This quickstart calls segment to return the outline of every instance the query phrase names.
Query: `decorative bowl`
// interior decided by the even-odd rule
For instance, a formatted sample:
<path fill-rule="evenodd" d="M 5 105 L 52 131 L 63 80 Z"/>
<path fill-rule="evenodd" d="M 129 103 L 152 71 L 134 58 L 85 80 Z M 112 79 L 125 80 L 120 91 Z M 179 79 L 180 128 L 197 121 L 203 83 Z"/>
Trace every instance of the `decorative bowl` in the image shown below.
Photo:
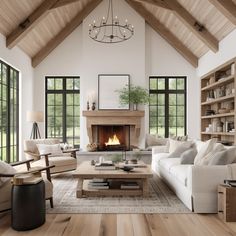
<path fill-rule="evenodd" d="M 126 166 L 119 168 L 123 170 L 127 172 L 128 172 L 134 169 L 134 167 Z"/>

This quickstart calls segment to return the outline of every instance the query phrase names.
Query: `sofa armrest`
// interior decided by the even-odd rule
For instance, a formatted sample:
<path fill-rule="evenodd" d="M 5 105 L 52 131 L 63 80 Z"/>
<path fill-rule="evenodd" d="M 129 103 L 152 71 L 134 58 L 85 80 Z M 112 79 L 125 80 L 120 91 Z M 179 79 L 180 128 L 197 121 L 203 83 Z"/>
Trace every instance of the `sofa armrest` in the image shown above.
<path fill-rule="evenodd" d="M 153 146 L 152 149 L 152 155 L 159 153 L 168 153 L 167 146 L 166 145 L 164 146 Z"/>
<path fill-rule="evenodd" d="M 187 183 L 187 187 L 191 190 L 192 194 L 197 193 L 217 192 L 217 188 L 219 184 L 223 184 L 224 180 L 228 178 L 229 176 L 229 172 L 228 167 L 227 165 L 207 166 L 202 166 L 194 165 L 189 167 L 188 172 Z"/>

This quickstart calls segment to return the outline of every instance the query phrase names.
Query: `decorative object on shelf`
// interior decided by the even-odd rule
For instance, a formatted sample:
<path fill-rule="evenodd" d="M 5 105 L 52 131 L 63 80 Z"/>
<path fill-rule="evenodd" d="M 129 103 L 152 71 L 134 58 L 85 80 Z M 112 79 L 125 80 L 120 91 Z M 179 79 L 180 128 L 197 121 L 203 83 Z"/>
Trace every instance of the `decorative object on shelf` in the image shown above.
<path fill-rule="evenodd" d="M 130 76 L 127 74 L 113 75 L 105 74 L 102 74 L 98 75 L 98 109 L 101 110 L 130 110 L 129 103 L 123 104 L 121 105 L 119 101 L 119 95 L 116 91 L 121 89 L 125 87 L 129 87 L 130 81 Z"/>
<path fill-rule="evenodd" d="M 90 110 L 89 100 L 88 102 L 87 100 L 87 110 Z"/>
<path fill-rule="evenodd" d="M 218 110 L 219 114 L 222 114 L 230 112 L 230 109 L 224 108 L 222 108 Z"/>
<path fill-rule="evenodd" d="M 119 94 L 120 103 L 123 104 L 132 104 L 133 106 L 133 110 L 137 110 L 139 104 L 144 104 L 142 105 L 148 104 L 149 100 L 149 96 L 148 91 L 140 86 L 135 86 L 131 84 L 129 87 L 127 86 L 117 91 Z"/>
<path fill-rule="evenodd" d="M 96 109 L 95 102 L 93 102 L 92 105 L 92 110 L 94 111 Z"/>
<path fill-rule="evenodd" d="M 92 144 L 88 144 L 86 148 L 87 148 L 87 151 L 92 152 L 97 151 L 97 147 L 98 147 L 96 143 L 90 143 Z"/>
<path fill-rule="evenodd" d="M 38 138 L 40 139 L 41 137 L 39 129 L 37 122 L 42 122 L 44 121 L 43 112 L 39 111 L 28 111 L 27 114 L 27 121 L 29 122 L 33 122 L 33 125 L 31 133 L 30 139 L 38 139 Z"/>
<path fill-rule="evenodd" d="M 205 116 L 215 115 L 215 111 L 211 109 L 207 109 L 205 113 Z"/>
<path fill-rule="evenodd" d="M 206 101 L 209 101 L 215 99 L 215 94 L 214 90 L 210 90 L 207 94 L 207 98 Z"/>
<path fill-rule="evenodd" d="M 213 76 L 211 76 L 209 80 L 209 84 L 211 84 L 215 83 L 215 77 Z"/>
<path fill-rule="evenodd" d="M 98 42 L 105 43 L 117 43 L 125 41 L 129 39 L 133 36 L 134 32 L 134 28 L 133 25 L 129 24 L 127 19 L 126 19 L 124 24 L 121 24 L 120 21 L 116 15 L 114 18 L 113 9 L 113 2 L 112 0 L 108 0 L 109 4 L 108 6 L 107 17 L 103 16 L 99 24 L 96 24 L 96 23 L 95 19 L 92 24 L 89 25 L 89 37 L 94 40 Z"/>

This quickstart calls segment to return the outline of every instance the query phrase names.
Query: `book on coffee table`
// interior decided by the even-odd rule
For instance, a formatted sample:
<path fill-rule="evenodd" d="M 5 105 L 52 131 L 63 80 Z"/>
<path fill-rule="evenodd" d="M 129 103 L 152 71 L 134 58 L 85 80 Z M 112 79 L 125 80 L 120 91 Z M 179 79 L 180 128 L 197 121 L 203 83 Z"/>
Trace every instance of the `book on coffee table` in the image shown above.
<path fill-rule="evenodd" d="M 123 189 L 128 189 L 126 190 L 131 189 L 139 189 L 140 187 L 137 182 L 126 182 L 122 183 L 120 188 Z"/>

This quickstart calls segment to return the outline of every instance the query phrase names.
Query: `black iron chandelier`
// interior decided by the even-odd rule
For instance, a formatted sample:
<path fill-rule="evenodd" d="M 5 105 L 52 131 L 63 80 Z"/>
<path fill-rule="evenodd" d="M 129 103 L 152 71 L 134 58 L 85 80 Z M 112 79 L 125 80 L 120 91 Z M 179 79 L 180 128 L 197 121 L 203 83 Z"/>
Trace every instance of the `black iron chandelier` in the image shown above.
<path fill-rule="evenodd" d="M 103 16 L 99 24 L 96 25 L 96 21 L 94 20 L 92 24 L 89 25 L 89 37 L 98 42 L 105 43 L 117 43 L 122 42 L 129 39 L 133 36 L 134 32 L 134 26 L 128 23 L 128 20 L 126 19 L 124 24 L 120 24 L 119 20 L 117 16 L 113 17 L 113 4 L 112 0 L 108 0 L 109 2 L 107 16 L 105 17 Z"/>

